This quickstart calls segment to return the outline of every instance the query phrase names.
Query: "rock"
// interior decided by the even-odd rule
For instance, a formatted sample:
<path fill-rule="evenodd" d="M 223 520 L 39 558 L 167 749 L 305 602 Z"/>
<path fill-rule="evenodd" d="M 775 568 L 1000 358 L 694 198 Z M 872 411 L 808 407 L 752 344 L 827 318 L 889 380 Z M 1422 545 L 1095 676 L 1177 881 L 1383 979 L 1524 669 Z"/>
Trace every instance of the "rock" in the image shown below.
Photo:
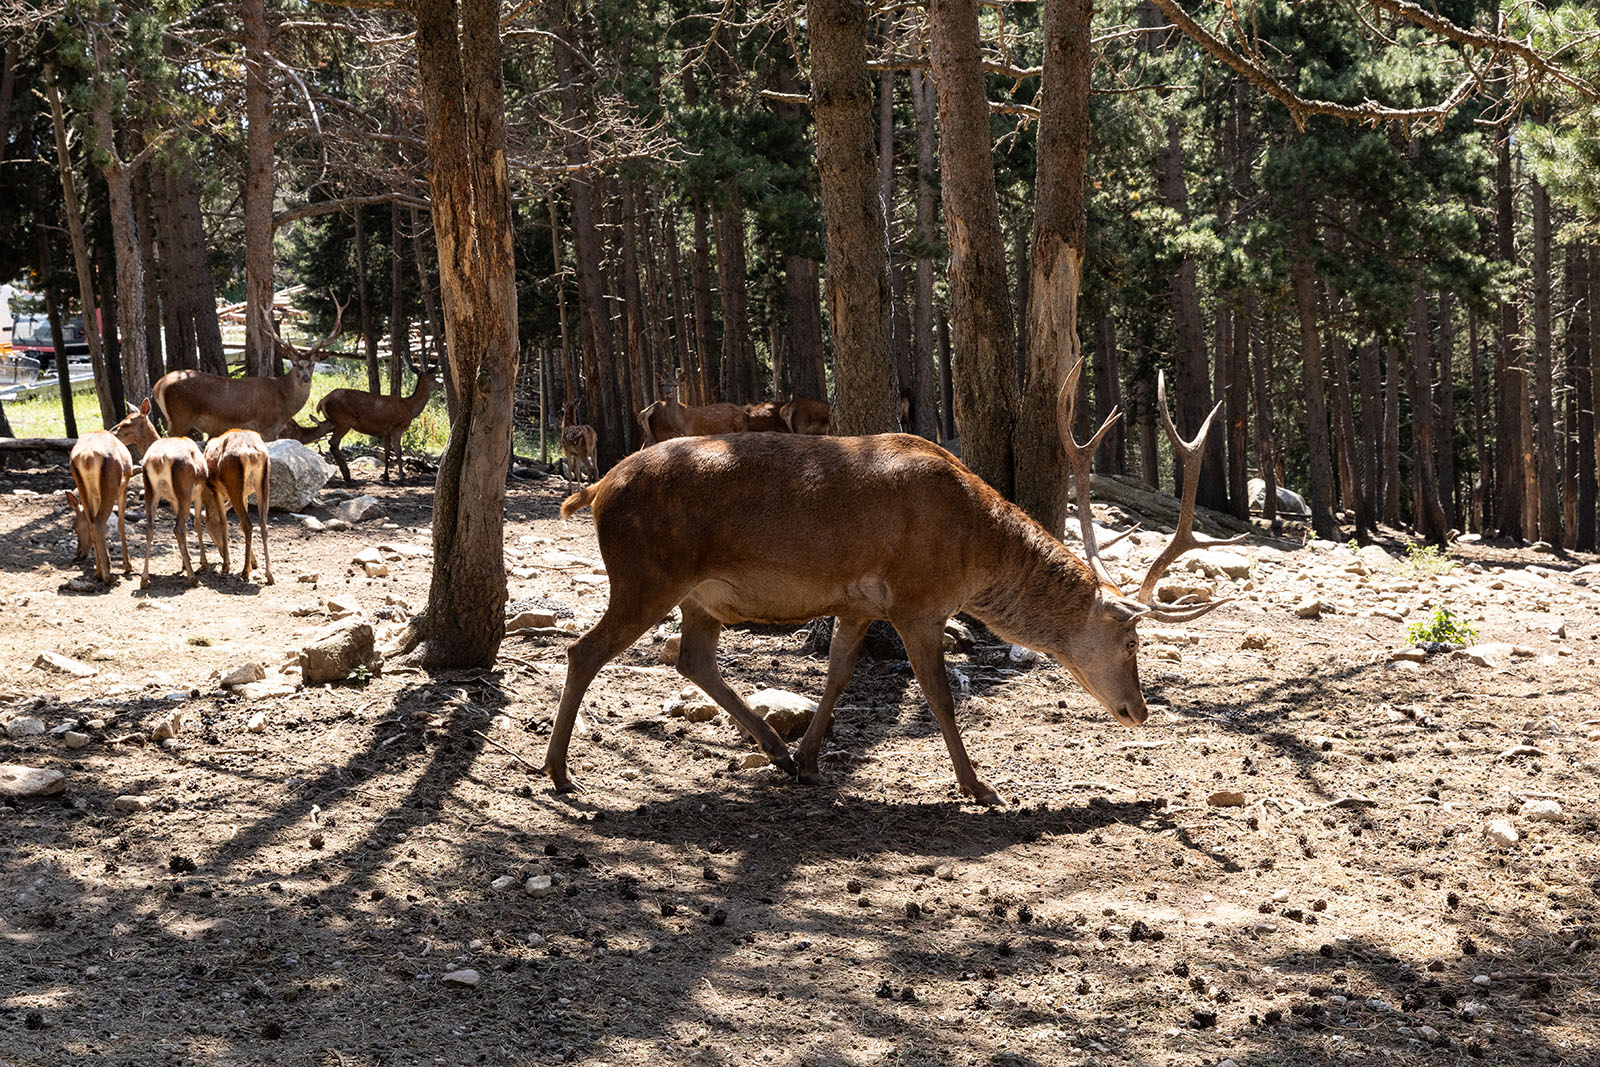
<path fill-rule="evenodd" d="M 21 716 L 10 721 L 6 727 L 6 734 L 9 739 L 16 740 L 46 734 L 46 727 L 44 722 L 36 717 L 30 716 Z"/>
<path fill-rule="evenodd" d="M 1396 650 L 1390 653 L 1389 660 L 1394 661 L 1421 663 L 1427 659 L 1427 652 L 1421 648 L 1410 647 Z"/>
<path fill-rule="evenodd" d="M 139 813 L 147 811 L 155 805 L 155 797 L 137 795 L 120 795 L 111 802 L 112 811 L 124 813 Z"/>
<path fill-rule="evenodd" d="M 1239 807 L 1246 805 L 1246 798 L 1243 793 L 1234 791 L 1222 790 L 1212 793 L 1207 799 L 1208 805 L 1219 807 Z"/>
<path fill-rule="evenodd" d="M 1196 602 L 1208 602 L 1212 599 L 1214 590 L 1210 584 L 1205 582 L 1178 580 L 1167 580 L 1158 584 L 1156 590 L 1156 599 L 1163 603 L 1171 603 L 1186 599 Z"/>
<path fill-rule="evenodd" d="M 362 666 L 374 675 L 381 671 L 382 657 L 375 649 L 375 634 L 370 624 L 357 619 L 349 619 L 319 631 L 299 653 L 298 660 L 303 681 L 308 685 L 344 681 Z"/>
<path fill-rule="evenodd" d="M 1416 1032 L 1420 1038 L 1430 1043 L 1435 1042 L 1439 1039 L 1440 1035 L 1436 1029 L 1427 1025 L 1422 1025 L 1417 1028 Z"/>
<path fill-rule="evenodd" d="M 1557 801 L 1550 799 L 1532 799 L 1523 804 L 1519 813 L 1521 817 L 1530 821 L 1557 823 L 1565 820 L 1565 815 L 1561 806 Z"/>
<path fill-rule="evenodd" d="M 1491 847 L 1509 847 L 1517 843 L 1520 839 L 1520 834 L 1508 820 L 1501 819 L 1490 822 L 1484 831 L 1485 839 Z"/>
<path fill-rule="evenodd" d="M 181 732 L 183 725 L 183 715 L 181 711 L 173 711 L 158 721 L 151 731 L 152 739 L 159 742 L 174 738 Z"/>
<path fill-rule="evenodd" d="M 1242 649 L 1266 649 L 1272 644 L 1272 632 L 1262 628 L 1254 628 L 1246 631 L 1242 637 L 1240 647 Z"/>
<path fill-rule="evenodd" d="M 700 699 L 683 704 L 681 713 L 684 719 L 689 722 L 705 722 L 714 719 L 721 710 L 718 705 L 708 699 Z"/>
<path fill-rule="evenodd" d="M 369 562 L 362 565 L 366 576 L 370 579 L 389 577 L 389 570 L 386 564 Z"/>
<path fill-rule="evenodd" d="M 523 887 L 525 894 L 535 899 L 540 899 L 548 897 L 553 893 L 552 875 L 535 875 L 530 877 L 524 882 Z"/>
<path fill-rule="evenodd" d="M 273 510 L 293 512 L 300 512 L 311 503 L 332 475 L 334 468 L 325 463 L 318 454 L 298 441 L 282 439 L 266 443 L 269 459 L 269 493 Z"/>
<path fill-rule="evenodd" d="M 747 699 L 749 706 L 758 714 L 786 741 L 804 732 L 818 709 L 817 702 L 791 692 L 777 689 L 763 689 L 751 694 Z"/>
<path fill-rule="evenodd" d="M 258 664 L 254 662 L 248 662 L 231 670 L 220 679 L 219 685 L 225 688 L 231 688 L 244 685 L 249 683 L 262 681 L 266 676 L 264 669 Z"/>
<path fill-rule="evenodd" d="M 1280 518 L 1308 519 L 1311 515 L 1309 508 L 1301 495 L 1281 486 L 1276 486 L 1277 513 Z M 1264 510 L 1266 485 L 1263 479 L 1248 479 L 1247 488 L 1250 509 L 1258 512 Z"/>
<path fill-rule="evenodd" d="M 358 601 L 352 596 L 344 595 L 329 598 L 326 604 L 326 609 L 331 619 L 335 621 L 361 615 L 362 610 Z"/>
<path fill-rule="evenodd" d="M 334 505 L 331 509 L 334 519 L 352 524 L 374 519 L 387 518 L 387 513 L 381 501 L 371 495 L 361 495 Z"/>
<path fill-rule="evenodd" d="M 557 618 L 554 613 L 546 611 L 523 611 L 508 619 L 506 626 L 508 632 L 526 628 L 547 628 L 556 626 Z"/>
<path fill-rule="evenodd" d="M 1140 633 L 1143 640 L 1177 645 L 1198 644 L 1200 639 L 1199 634 L 1188 630 L 1180 629 L 1146 627 L 1140 626 Z"/>
<path fill-rule="evenodd" d="M 324 523 L 318 518 L 314 516 L 308 515 L 295 514 L 294 517 L 301 525 L 305 529 L 312 532 L 322 532 L 325 528 Z"/>
<path fill-rule="evenodd" d="M 459 986 L 466 988 L 475 988 L 481 983 L 481 976 L 477 970 L 469 968 L 463 968 L 445 974 L 441 979 L 441 983 Z"/>
<path fill-rule="evenodd" d="M 266 713 L 258 711 L 252 714 L 247 721 L 246 728 L 249 733 L 258 734 L 265 732 L 266 724 Z"/>
<path fill-rule="evenodd" d="M 1539 757 L 1547 755 L 1545 751 L 1533 745 L 1519 744 L 1503 751 L 1497 756 L 1498 760 L 1504 761 L 1519 758 L 1530 757 Z"/>
<path fill-rule="evenodd" d="M 98 579 L 80 575 L 69 579 L 64 584 L 65 589 L 70 592 L 87 593 L 97 592 L 105 588 L 99 583 Z M 108 545 L 110 542 L 110 538 L 108 533 Z"/>
<path fill-rule="evenodd" d="M 498 891 L 509 889 L 517 885 L 517 880 L 514 875 L 506 874 L 494 879 L 491 884 L 491 888 Z"/>
<path fill-rule="evenodd" d="M 1370 544 L 1363 546 L 1357 550 L 1356 555 L 1367 567 L 1373 570 L 1385 570 L 1393 566 L 1396 558 L 1379 545 Z"/>
<path fill-rule="evenodd" d="M 90 735 L 75 731 L 67 731 L 62 735 L 65 746 L 69 749 L 78 749 L 86 746 L 91 740 Z"/>
<path fill-rule="evenodd" d="M 65 774 L 59 770 L 36 768 L 23 765 L 0 764 L 0 796 L 22 798 L 53 795 L 61 792 L 65 787 Z"/>
<path fill-rule="evenodd" d="M 280 676 L 242 685 L 233 690 L 235 694 L 248 702 L 291 695 L 299 689 L 297 684 Z M 258 730 L 251 732 L 262 732 Z"/>
<path fill-rule="evenodd" d="M 1298 618 L 1315 619 L 1319 618 L 1324 609 L 1323 603 L 1319 598 L 1308 596 L 1297 603 L 1294 608 L 1294 613 Z"/>
<path fill-rule="evenodd" d="M 1476 666 L 1491 668 L 1500 668 L 1505 662 L 1513 653 L 1513 646 L 1503 643 L 1483 643 L 1470 646 L 1458 653 Z"/>
<path fill-rule="evenodd" d="M 1036 650 L 1013 644 L 1008 648 L 1007 657 L 1012 664 L 1020 666 L 1034 665 L 1044 661 L 1044 655 Z"/>
<path fill-rule="evenodd" d="M 373 547 L 369 547 L 360 551 L 353 557 L 352 562 L 363 565 L 369 563 L 377 563 L 382 562 L 383 558 L 381 551 Z"/>
<path fill-rule="evenodd" d="M 747 754 L 739 760 L 739 769 L 754 769 L 770 765 L 770 758 L 763 753 L 754 752 Z"/>
<path fill-rule="evenodd" d="M 1249 558 L 1241 553 L 1215 549 L 1207 549 L 1192 554 L 1187 561 L 1187 568 L 1213 578 L 1220 577 L 1242 579 L 1250 577 L 1253 564 Z"/>
<path fill-rule="evenodd" d="M 91 678 L 98 673 L 97 669 L 70 657 L 46 650 L 38 656 L 33 665 L 37 669 L 72 675 L 79 678 Z"/>
<path fill-rule="evenodd" d="M 658 657 L 658 661 L 664 665 L 675 666 L 677 661 L 681 644 L 681 635 L 675 634 L 668 637 L 664 643 Z"/>

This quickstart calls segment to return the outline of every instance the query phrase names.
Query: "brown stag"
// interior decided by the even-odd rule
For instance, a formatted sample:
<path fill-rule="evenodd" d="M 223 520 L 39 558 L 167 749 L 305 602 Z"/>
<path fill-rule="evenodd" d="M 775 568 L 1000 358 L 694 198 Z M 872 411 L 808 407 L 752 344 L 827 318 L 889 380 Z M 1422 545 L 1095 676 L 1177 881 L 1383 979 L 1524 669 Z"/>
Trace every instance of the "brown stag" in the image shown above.
<path fill-rule="evenodd" d="M 348 485 L 353 482 L 340 446 L 345 434 L 355 432 L 378 439 L 383 445 L 384 463 L 383 482 L 390 482 L 390 452 L 394 453 L 401 480 L 405 479 L 401 441 L 407 429 L 426 405 L 433 391 L 440 386 L 434 375 L 418 372 L 417 382 L 411 397 L 388 396 L 367 391 L 344 388 L 333 390 L 320 401 L 316 410 L 319 417 L 327 420 L 333 428 L 328 448 Z"/>
<path fill-rule="evenodd" d="M 1140 620 L 1192 621 L 1223 603 L 1161 605 L 1125 596 L 1098 559 L 1088 504 L 1088 453 L 1070 435 L 1080 363 L 1069 375 L 1058 400 L 1058 425 L 1077 471 L 1087 563 L 937 445 L 903 434 L 845 438 L 758 434 L 695 442 L 670 441 L 627 457 L 594 486 L 584 488 L 562 503 L 563 517 L 592 506 L 599 547 L 610 577 L 610 601 L 601 619 L 568 649 L 568 669 L 543 768 L 560 792 L 573 788 L 566 763 L 572 730 L 584 693 L 600 669 L 677 606 L 683 620 L 677 670 L 722 706 L 783 770 L 817 782 L 819 749 L 837 700 L 850 680 L 869 622 L 885 618 L 895 627 L 948 748 L 961 792 L 989 805 L 1001 799 L 975 772 L 959 734 L 941 647 L 946 623 L 955 612 L 968 611 L 1010 642 L 1048 652 L 1121 723 L 1134 727 L 1149 715 L 1136 668 Z M 792 761 L 782 740 L 720 676 L 715 652 L 722 626 L 740 621 L 795 622 L 823 615 L 836 616 L 827 679 L 818 709 Z M 1185 455 L 1184 515 L 1174 549 L 1198 543 L 1190 533 L 1200 447 L 1210 419 L 1193 442 L 1176 442 Z M 1170 548 L 1153 563 L 1147 588 L 1177 554 Z"/>
<path fill-rule="evenodd" d="M 267 440 L 276 439 L 309 397 L 317 354 L 340 333 L 344 305 L 338 305 L 334 329 L 303 353 L 280 340 L 280 353 L 286 351 L 291 361 L 289 373 L 273 377 L 247 377 L 238 379 L 189 370 L 172 371 L 158 380 L 152 392 L 171 436 L 186 436 L 193 430 L 209 437 L 237 428 L 256 430 Z"/>
<path fill-rule="evenodd" d="M 245 557 L 240 577 L 246 580 L 255 565 L 251 523 L 248 513 L 248 498 L 255 495 L 266 585 L 274 585 L 268 544 L 267 519 L 270 506 L 270 458 L 261 436 L 253 430 L 234 429 L 212 438 L 204 450 L 209 492 L 206 511 L 206 525 L 222 557 L 223 574 L 230 570 L 227 517 L 230 508 L 238 514 L 245 541 Z"/>
<path fill-rule="evenodd" d="M 125 514 L 126 488 L 134 469 L 129 446 L 138 447 L 142 453 L 160 438 L 149 420 L 150 401 L 147 397 L 143 404 L 109 430 L 92 431 L 81 436 L 70 453 L 69 466 L 77 491 L 66 493 L 78 542 L 76 559 L 83 560 L 93 551 L 97 575 L 102 583 L 109 585 L 111 580 L 107 527 L 113 508 L 117 514 L 121 539 L 124 573 L 132 573 Z"/>

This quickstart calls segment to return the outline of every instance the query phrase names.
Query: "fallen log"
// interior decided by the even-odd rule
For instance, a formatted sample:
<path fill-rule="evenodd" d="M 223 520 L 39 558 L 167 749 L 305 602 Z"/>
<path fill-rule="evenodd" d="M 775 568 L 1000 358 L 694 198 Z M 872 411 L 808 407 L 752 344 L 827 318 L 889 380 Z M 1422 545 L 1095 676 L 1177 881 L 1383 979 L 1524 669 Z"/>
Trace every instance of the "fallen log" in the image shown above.
<path fill-rule="evenodd" d="M 69 453 L 76 443 L 76 438 L 0 438 L 0 453 L 51 452 Z"/>

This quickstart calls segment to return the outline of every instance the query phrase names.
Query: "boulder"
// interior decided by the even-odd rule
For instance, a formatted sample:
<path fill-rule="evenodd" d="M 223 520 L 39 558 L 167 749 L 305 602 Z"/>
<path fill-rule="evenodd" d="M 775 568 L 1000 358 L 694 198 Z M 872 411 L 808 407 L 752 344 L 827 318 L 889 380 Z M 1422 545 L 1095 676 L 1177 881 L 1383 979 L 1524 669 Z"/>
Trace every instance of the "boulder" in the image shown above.
<path fill-rule="evenodd" d="M 225 688 L 231 688 L 263 680 L 266 676 L 264 669 L 258 664 L 254 662 L 247 662 L 223 674 L 218 684 Z"/>
<path fill-rule="evenodd" d="M 1520 834 L 1508 820 L 1502 819 L 1492 821 L 1485 827 L 1484 834 L 1487 843 L 1492 847 L 1509 847 L 1517 843 L 1520 839 Z"/>
<path fill-rule="evenodd" d="M 304 682 L 308 685 L 344 681 L 363 666 L 374 675 L 381 670 L 382 658 L 375 648 L 375 635 L 371 625 L 358 619 L 351 619 L 320 630 L 299 653 L 298 660 Z"/>
<path fill-rule="evenodd" d="M 810 723 L 818 707 L 817 702 L 791 692 L 775 689 L 763 689 L 751 694 L 746 702 L 759 715 L 785 740 L 790 740 L 804 731 Z"/>
<path fill-rule="evenodd" d="M 1250 558 L 1240 553 L 1216 549 L 1208 549 L 1194 553 L 1188 558 L 1186 565 L 1189 570 L 1199 572 L 1209 577 L 1223 577 L 1242 579 L 1249 577 L 1253 564 Z"/>
<path fill-rule="evenodd" d="M 299 512 L 311 503 L 332 475 L 333 469 L 314 451 L 297 441 L 286 439 L 267 442 L 270 471 L 269 491 L 273 510 Z"/>
<path fill-rule="evenodd" d="M 1530 800 L 1524 803 L 1519 813 L 1524 819 L 1531 821 L 1556 823 L 1564 821 L 1565 817 L 1564 811 L 1558 801 L 1551 799 L 1541 799 Z"/>
<path fill-rule="evenodd" d="M 20 716 L 7 723 L 5 731 L 7 738 L 14 740 L 18 740 L 29 737 L 40 736 L 46 733 L 46 726 L 42 719 L 32 716 Z"/>
<path fill-rule="evenodd" d="M 1310 509 L 1301 495 L 1281 486 L 1277 486 L 1277 515 L 1282 518 L 1310 519 Z M 1265 502 L 1265 481 L 1259 478 L 1248 480 L 1247 487 L 1251 511 L 1263 511 Z"/>
<path fill-rule="evenodd" d="M 377 498 L 369 495 L 363 495 L 336 504 L 331 509 L 334 519 L 353 524 L 372 519 L 386 518 L 387 514 L 385 507 Z"/>
<path fill-rule="evenodd" d="M 9 764 L 0 766 L 0 796 L 22 798 L 53 795 L 65 789 L 65 777 L 62 771 Z"/>
<path fill-rule="evenodd" d="M 75 659 L 50 651 L 44 651 L 38 656 L 34 663 L 34 668 L 60 673 L 69 674 L 79 678 L 89 678 L 98 673 L 97 669 Z"/>
<path fill-rule="evenodd" d="M 1385 570 L 1393 566 L 1396 560 L 1388 551 L 1376 544 L 1368 544 L 1360 548 L 1355 555 L 1369 568 L 1373 570 Z"/>

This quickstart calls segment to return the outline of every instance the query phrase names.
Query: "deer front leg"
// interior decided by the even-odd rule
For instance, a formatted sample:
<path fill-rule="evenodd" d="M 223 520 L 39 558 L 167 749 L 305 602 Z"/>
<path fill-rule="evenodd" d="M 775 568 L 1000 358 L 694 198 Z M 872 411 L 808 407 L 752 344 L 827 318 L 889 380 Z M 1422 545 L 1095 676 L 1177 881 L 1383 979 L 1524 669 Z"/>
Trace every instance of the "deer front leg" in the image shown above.
<path fill-rule="evenodd" d="M 824 691 L 817 710 L 796 752 L 800 781 L 810 784 L 823 784 L 818 768 L 819 753 L 822 740 L 830 725 L 834 708 L 838 699 L 851 680 L 858 661 L 859 651 L 870 624 L 870 620 L 837 618 L 829 649 L 829 667 Z"/>
<path fill-rule="evenodd" d="M 781 737 L 722 679 L 716 663 L 715 652 L 722 624 L 691 601 L 681 604 L 682 622 L 677 671 L 700 688 L 716 703 L 727 711 L 744 732 L 756 741 L 780 770 L 792 775 L 797 771 Z"/>
<path fill-rule="evenodd" d="M 954 699 L 950 688 L 942 650 L 944 619 L 932 620 L 892 620 L 904 643 L 911 666 L 947 745 L 961 792 L 972 797 L 979 803 L 992 806 L 1003 803 L 998 793 L 977 776 L 962 742 L 954 712 Z"/>
<path fill-rule="evenodd" d="M 271 568 L 267 526 L 269 507 L 268 473 L 264 472 L 256 495 L 258 524 L 260 529 L 266 586 L 274 584 Z M 245 502 L 248 503 L 248 494 Z"/>
<path fill-rule="evenodd" d="M 152 486 L 147 474 L 144 478 L 144 494 L 146 537 L 146 548 L 143 567 L 140 582 L 140 589 L 146 589 L 149 584 L 149 564 L 152 549 L 156 507 L 159 503 L 152 490 Z"/>
<path fill-rule="evenodd" d="M 129 480 L 124 480 L 119 487 L 115 501 L 122 547 L 123 569 L 125 574 L 131 574 L 133 570 L 131 564 L 127 534 L 127 524 L 125 512 L 126 504 L 126 496 Z"/>
<path fill-rule="evenodd" d="M 180 551 L 184 573 L 191 588 L 199 584 L 193 569 L 187 545 L 187 528 L 191 507 L 191 503 L 183 503 L 175 507 L 174 535 Z"/>
<path fill-rule="evenodd" d="M 340 446 L 346 430 L 341 427 L 336 427 L 329 440 L 329 450 L 341 472 L 343 479 L 348 486 L 354 483 Z"/>

